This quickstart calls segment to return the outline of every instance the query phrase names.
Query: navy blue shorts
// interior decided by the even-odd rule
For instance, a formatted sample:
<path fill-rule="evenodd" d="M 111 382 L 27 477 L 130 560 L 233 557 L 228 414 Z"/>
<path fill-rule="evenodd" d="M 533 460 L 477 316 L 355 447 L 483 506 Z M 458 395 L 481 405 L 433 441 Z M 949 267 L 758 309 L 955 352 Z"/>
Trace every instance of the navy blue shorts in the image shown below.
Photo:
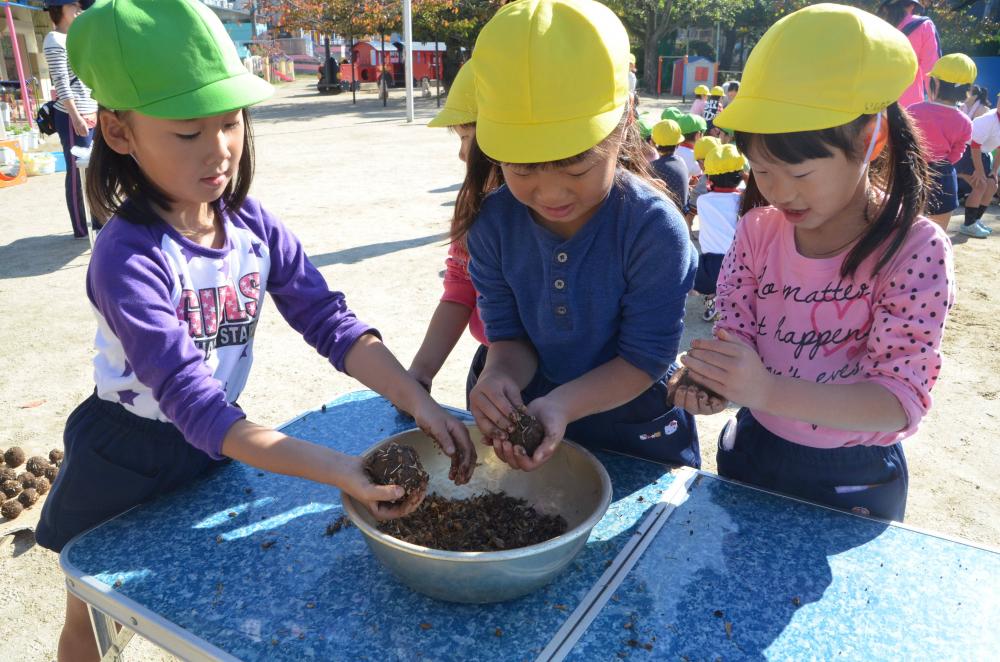
<path fill-rule="evenodd" d="M 948 161 L 942 162 L 932 162 L 928 164 L 931 177 L 933 184 L 926 205 L 926 214 L 935 215 L 951 212 L 959 207 L 958 180 L 955 166 Z"/>
<path fill-rule="evenodd" d="M 902 447 L 899 443 L 889 446 L 856 446 L 833 449 L 819 449 L 790 442 L 770 432 L 757 421 L 748 409 L 743 408 L 737 413 L 736 422 L 730 421 L 720 434 L 717 461 L 719 475 L 770 490 L 839 509 L 889 520 L 903 521 L 908 489 L 908 470 Z M 726 449 L 727 436 L 732 442 L 731 450 Z"/>
<path fill-rule="evenodd" d="M 583 418 L 570 424 L 566 431 L 566 437 L 590 449 L 621 453 L 657 462 L 701 468 L 701 459 L 695 418 L 682 408 L 671 407 L 666 401 L 666 380 L 680 366 L 674 363 L 667 375 L 633 400 L 612 410 Z M 522 393 L 523 402 L 527 403 L 552 391 L 560 385 L 546 379 L 539 370 Z M 487 347 L 481 346 L 474 358 L 467 381 L 467 400 L 485 364 Z"/>
<path fill-rule="evenodd" d="M 57 553 L 75 536 L 141 503 L 185 485 L 214 467 L 222 465 L 228 461 L 216 461 L 186 442 L 178 429 L 173 424 L 142 418 L 129 412 L 119 404 L 99 399 L 95 393 L 78 406 L 68 418 L 64 433 L 65 455 L 58 475 L 44 504 L 36 534 L 38 544 Z"/>
<path fill-rule="evenodd" d="M 971 146 L 967 146 L 961 158 L 955 165 L 957 173 L 961 175 L 972 175 L 974 172 L 974 165 L 972 159 L 972 153 Z M 990 174 L 992 166 L 992 153 L 983 151 L 981 154 L 981 160 L 983 167 L 984 173 Z"/>
<path fill-rule="evenodd" d="M 725 256 L 722 254 L 704 253 L 699 256 L 699 261 L 694 284 L 694 290 L 703 295 L 713 295 L 716 293 L 717 283 L 722 264 Z"/>

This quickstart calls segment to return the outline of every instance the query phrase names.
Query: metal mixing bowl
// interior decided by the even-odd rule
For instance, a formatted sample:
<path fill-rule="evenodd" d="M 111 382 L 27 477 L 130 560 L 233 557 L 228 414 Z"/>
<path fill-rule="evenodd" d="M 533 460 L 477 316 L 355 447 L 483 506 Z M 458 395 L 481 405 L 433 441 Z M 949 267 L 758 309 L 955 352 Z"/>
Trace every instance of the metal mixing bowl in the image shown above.
<path fill-rule="evenodd" d="M 433 440 L 418 429 L 387 438 L 368 450 L 366 456 L 385 444 L 396 442 L 414 447 L 430 477 L 428 494 L 435 492 L 446 498 L 467 498 L 486 491 L 502 491 L 511 496 L 524 499 L 541 513 L 562 515 L 569 527 L 565 534 L 536 545 L 504 551 L 484 552 L 457 552 L 437 550 L 408 543 L 379 532 L 374 517 L 347 494 L 343 495 L 344 508 L 353 523 L 360 529 L 373 553 L 399 579 L 414 590 L 441 600 L 468 603 L 487 603 L 511 600 L 536 590 L 553 580 L 583 547 L 591 530 L 607 511 L 612 495 L 610 478 L 601 463 L 590 453 L 572 442 L 564 441 L 550 460 L 533 472 L 513 470 L 497 458 L 489 447 L 481 445 L 481 434 L 473 424 L 469 424 L 469 432 L 479 451 L 479 462 L 470 483 L 457 487 L 447 478 L 451 460 L 441 452 Z"/>

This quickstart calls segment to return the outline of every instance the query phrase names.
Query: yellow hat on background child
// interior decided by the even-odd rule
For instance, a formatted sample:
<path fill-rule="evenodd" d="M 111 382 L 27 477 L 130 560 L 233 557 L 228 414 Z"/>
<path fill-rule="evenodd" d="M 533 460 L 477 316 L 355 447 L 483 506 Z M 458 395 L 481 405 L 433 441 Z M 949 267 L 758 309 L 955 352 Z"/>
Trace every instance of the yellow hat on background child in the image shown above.
<path fill-rule="evenodd" d="M 684 138 L 681 128 L 677 122 L 673 120 L 661 120 L 653 127 L 652 134 L 653 141 L 658 147 L 675 146 L 683 142 Z"/>
<path fill-rule="evenodd" d="M 471 62 L 474 67 L 477 105 L 477 139 L 482 152 L 496 161 L 515 163 L 539 163 L 564 159 L 584 152 L 604 141 L 621 122 L 629 99 L 629 38 L 620 20 L 607 6 L 591 0 L 522 0 L 503 6 L 480 32 Z"/>
<path fill-rule="evenodd" d="M 475 83 L 475 78 L 472 66 L 462 66 L 455 77 L 449 90 L 445 104 L 441 111 L 428 123 L 427 127 L 447 127 L 475 123 L 477 114 Z"/>
<path fill-rule="evenodd" d="M 915 79 L 918 59 L 907 37 L 893 26 L 868 12 L 839 4 L 817 4 L 792 13 L 775 23 L 753 48 L 743 73 L 739 95 L 714 119 L 714 124 L 731 130 L 765 134 L 818 130 L 844 125 L 865 114 L 877 114 L 896 101 Z"/>
<path fill-rule="evenodd" d="M 705 173 L 710 176 L 743 171 L 746 164 L 744 156 L 740 154 L 736 146 L 732 144 L 720 146 L 710 152 L 704 159 L 705 163 L 704 168 Z"/>
<path fill-rule="evenodd" d="M 703 160 L 714 150 L 722 146 L 721 141 L 717 138 L 713 136 L 704 136 L 694 143 L 693 152 L 695 160 Z"/>
<path fill-rule="evenodd" d="M 958 85 L 970 85 L 974 83 L 978 74 L 977 65 L 968 55 L 958 53 L 941 56 L 927 75 L 942 81 Z"/>
<path fill-rule="evenodd" d="M 700 84 L 695 87 L 694 92 L 695 96 L 705 96 L 709 95 L 710 89 L 705 84 Z"/>
<path fill-rule="evenodd" d="M 711 88 L 709 95 L 712 96 L 716 96 L 720 97 L 726 95 L 724 90 L 720 85 L 716 85 Z"/>

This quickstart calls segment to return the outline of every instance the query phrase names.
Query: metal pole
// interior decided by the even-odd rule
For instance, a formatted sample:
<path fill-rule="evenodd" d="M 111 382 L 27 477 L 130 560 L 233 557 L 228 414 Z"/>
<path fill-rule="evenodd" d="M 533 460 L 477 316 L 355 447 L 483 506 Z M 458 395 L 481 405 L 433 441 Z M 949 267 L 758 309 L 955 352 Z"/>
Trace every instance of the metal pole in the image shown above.
<path fill-rule="evenodd" d="M 413 75 L 412 22 L 412 0 L 403 0 L 404 43 L 405 42 L 404 50 L 405 56 L 404 70 L 406 79 L 406 114 L 407 122 L 414 122 Z"/>
<path fill-rule="evenodd" d="M 355 43 L 353 33 L 350 38 L 351 44 L 350 58 L 352 78 L 351 82 L 352 98 L 352 104 L 356 104 L 356 93 L 358 84 L 357 81 L 357 72 L 355 60 Z"/>
<path fill-rule="evenodd" d="M 435 35 L 435 62 L 437 71 L 436 80 L 436 86 L 437 90 L 436 95 L 436 103 L 438 108 L 440 108 L 441 102 L 441 75 L 442 71 L 441 62 L 441 57 L 438 48 L 439 43 L 437 40 L 437 35 Z"/>
<path fill-rule="evenodd" d="M 22 97 L 22 101 L 29 129 L 33 126 L 33 115 L 31 109 L 31 104 L 26 81 L 18 43 L 17 39 L 17 35 L 10 5 L 5 3 L 4 5 L 6 17 L 10 34 L 16 69 L 19 81 Z"/>

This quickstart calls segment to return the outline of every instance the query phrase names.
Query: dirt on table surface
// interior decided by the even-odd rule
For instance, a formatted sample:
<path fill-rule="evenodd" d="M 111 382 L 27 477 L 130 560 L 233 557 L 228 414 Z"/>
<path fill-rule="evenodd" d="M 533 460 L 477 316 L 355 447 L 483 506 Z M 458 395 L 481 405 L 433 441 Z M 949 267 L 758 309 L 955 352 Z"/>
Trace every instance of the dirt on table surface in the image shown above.
<path fill-rule="evenodd" d="M 319 96 L 308 79 L 279 87 L 275 96 L 253 110 L 257 167 L 252 193 L 299 236 L 312 260 L 334 289 L 344 291 L 357 316 L 379 328 L 388 346 L 406 366 L 418 348 L 440 295 L 450 215 L 463 174 L 455 135 L 424 126 L 436 111 L 434 100 L 416 99 L 417 122 L 406 124 L 402 96 L 395 90 L 386 110 L 373 94 L 360 93 L 355 107 L 349 95 Z M 94 391 L 91 361 L 96 324 L 84 291 L 90 243 L 72 238 L 65 203 L 62 174 L 30 178 L 26 184 L 0 190 L 0 310 L 4 311 L 0 380 L 0 447 L 22 446 L 29 458 L 61 445 L 64 423 L 74 408 Z M 945 330 L 943 373 L 933 393 L 935 404 L 916 435 L 905 442 L 910 475 L 907 524 L 1000 547 L 1000 454 L 995 449 L 1000 430 L 1000 236 L 981 241 L 958 235 L 959 215 L 952 222 L 959 295 Z M 54 660 L 66 593 L 57 555 L 36 546 L 29 531 L 4 536 L 6 530 L 33 526 L 45 497 L 13 522 L 0 524 L 0 617 L 6 625 L 0 658 L 21 661 Z M 268 304 L 258 325 L 253 371 L 239 402 L 254 421 L 273 426 L 361 385 L 330 367 Z M 465 374 L 478 344 L 466 333 L 435 380 L 431 393 L 443 403 L 464 407 Z M 717 434 L 734 410 L 698 419 L 704 469 L 714 471 Z M 682 351 L 694 337 L 707 337 L 711 326 L 701 321 L 701 297 L 689 297 Z M 138 638 L 125 650 L 126 659 L 152 661 L 174 658 Z M 674 101 L 643 98 L 641 109 L 658 111 Z M 995 206 L 984 221 L 1000 230 Z"/>
<path fill-rule="evenodd" d="M 525 500 L 512 497 L 502 492 L 487 492 L 465 499 L 447 499 L 435 493 L 428 496 L 414 512 L 404 518 L 380 522 L 377 528 L 382 532 L 409 543 L 439 550 L 463 552 L 485 552 L 510 550 L 544 542 L 567 532 L 567 523 L 562 516 L 540 513 Z"/>

